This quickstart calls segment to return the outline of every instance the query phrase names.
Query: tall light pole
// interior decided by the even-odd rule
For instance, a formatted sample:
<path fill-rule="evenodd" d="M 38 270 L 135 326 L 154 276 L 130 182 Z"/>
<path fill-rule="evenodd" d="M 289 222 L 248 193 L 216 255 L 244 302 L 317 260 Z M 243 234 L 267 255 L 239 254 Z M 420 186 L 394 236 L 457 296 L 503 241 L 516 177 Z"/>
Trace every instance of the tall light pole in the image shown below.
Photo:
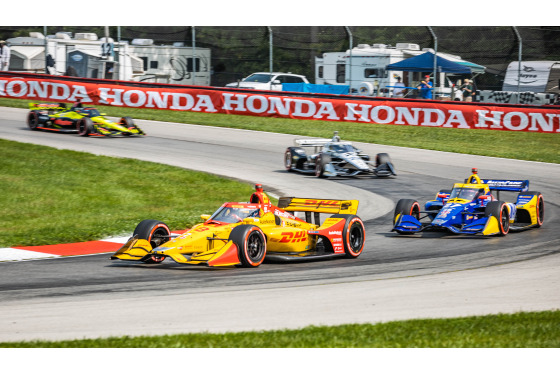
<path fill-rule="evenodd" d="M 520 98 L 519 99 L 520 93 L 520 86 L 521 72 L 522 52 L 522 39 L 516 27 L 512 26 L 517 38 L 519 42 L 518 55 L 518 77 L 517 82 L 518 80 L 517 87 L 517 101 L 516 99 L 517 104 L 519 104 Z"/>
<path fill-rule="evenodd" d="M 344 26 L 349 36 L 349 52 L 350 50 L 349 57 L 349 94 L 353 93 L 352 92 L 352 87 L 351 89 L 352 83 L 352 73 L 351 75 L 352 69 L 352 58 L 353 40 L 353 36 L 349 27 L 348 26 Z"/>
<path fill-rule="evenodd" d="M 438 43 L 436 34 L 434 32 L 430 26 L 427 26 L 427 27 L 431 34 L 434 40 L 434 51 L 433 72 L 433 89 L 434 87 L 433 94 L 433 95 L 434 100 L 436 95 L 437 79 L 437 51 Z"/>
<path fill-rule="evenodd" d="M 272 28 L 269 26 L 267 26 L 267 27 L 269 34 L 269 71 L 272 75 L 273 69 L 273 35 Z"/>

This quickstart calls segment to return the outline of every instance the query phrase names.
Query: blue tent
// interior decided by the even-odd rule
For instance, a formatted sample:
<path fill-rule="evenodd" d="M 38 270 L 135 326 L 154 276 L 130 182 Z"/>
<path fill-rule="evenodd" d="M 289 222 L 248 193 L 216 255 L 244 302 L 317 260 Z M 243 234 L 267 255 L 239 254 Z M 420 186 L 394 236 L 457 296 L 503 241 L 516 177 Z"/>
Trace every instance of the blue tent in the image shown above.
<path fill-rule="evenodd" d="M 432 72 L 434 69 L 434 54 L 430 52 L 425 53 L 414 57 L 412 57 L 387 66 L 386 70 L 408 71 L 419 72 Z M 484 72 L 485 67 L 465 61 L 458 62 L 454 62 L 438 56 L 436 58 L 436 71 L 439 72 L 455 74 L 467 74 Z"/>

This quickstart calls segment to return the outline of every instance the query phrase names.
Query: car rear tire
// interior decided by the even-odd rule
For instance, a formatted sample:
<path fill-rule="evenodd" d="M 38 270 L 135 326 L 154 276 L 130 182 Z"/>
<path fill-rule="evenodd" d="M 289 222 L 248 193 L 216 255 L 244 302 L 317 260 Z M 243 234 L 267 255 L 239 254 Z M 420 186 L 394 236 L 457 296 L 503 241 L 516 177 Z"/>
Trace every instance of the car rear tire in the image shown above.
<path fill-rule="evenodd" d="M 287 148 L 289 149 L 286 149 L 284 157 L 284 165 L 287 171 L 292 171 L 293 158 L 291 148 Z"/>
<path fill-rule="evenodd" d="M 324 174 L 325 170 L 325 166 L 331 162 L 331 158 L 329 155 L 325 154 L 321 154 L 317 157 L 315 165 L 315 176 L 319 178 L 326 178 L 326 175 Z"/>
<path fill-rule="evenodd" d="M 284 165 L 287 171 L 291 171 L 295 168 L 299 169 L 303 169 L 306 158 L 306 154 L 302 147 L 288 147 L 285 152 L 284 159 Z"/>
<path fill-rule="evenodd" d="M 509 211 L 506 204 L 502 201 L 491 201 L 486 205 L 485 212 L 485 217 L 494 216 L 498 220 L 499 230 L 498 236 L 505 236 L 509 231 L 510 226 L 509 219 Z"/>
<path fill-rule="evenodd" d="M 393 220 L 393 224 L 396 224 L 397 218 L 400 215 L 411 215 L 419 221 L 420 211 L 420 205 L 416 200 L 412 199 L 400 199 L 397 203 L 394 214 Z"/>
<path fill-rule="evenodd" d="M 138 236 L 138 239 L 143 239 L 149 241 L 152 249 L 157 247 L 168 241 L 171 233 L 167 225 L 161 221 L 149 219 L 140 222 L 137 226 L 134 231 L 133 236 Z M 142 262 L 149 263 L 157 263 L 162 262 L 165 258 L 164 256 L 160 256 L 153 255 Z"/>
<path fill-rule="evenodd" d="M 95 132 L 95 128 L 94 127 L 93 122 L 90 118 L 86 117 L 83 118 L 79 120 L 78 119 L 76 126 L 78 131 L 78 135 L 87 137 L 90 134 Z"/>
<path fill-rule="evenodd" d="M 240 225 L 235 227 L 229 235 L 229 239 L 235 243 L 238 249 L 238 256 L 241 263 L 240 267 L 258 267 L 263 262 L 266 255 L 267 245 L 266 238 L 260 227 L 253 225 Z"/>
<path fill-rule="evenodd" d="M 35 131 L 39 125 L 39 117 L 37 112 L 35 111 L 30 111 L 28 115 L 27 122 L 28 126 L 31 130 Z"/>
<path fill-rule="evenodd" d="M 345 218 L 346 222 L 342 233 L 345 256 L 347 258 L 357 258 L 363 251 L 365 243 L 365 229 L 362 220 L 357 215 L 337 214 L 332 216 L 332 218 Z"/>
<path fill-rule="evenodd" d="M 537 200 L 536 209 L 537 220 L 536 227 L 541 227 L 544 221 L 544 199 L 541 193 L 536 191 L 529 191 L 523 194 L 526 195 L 532 195 L 537 196 Z"/>

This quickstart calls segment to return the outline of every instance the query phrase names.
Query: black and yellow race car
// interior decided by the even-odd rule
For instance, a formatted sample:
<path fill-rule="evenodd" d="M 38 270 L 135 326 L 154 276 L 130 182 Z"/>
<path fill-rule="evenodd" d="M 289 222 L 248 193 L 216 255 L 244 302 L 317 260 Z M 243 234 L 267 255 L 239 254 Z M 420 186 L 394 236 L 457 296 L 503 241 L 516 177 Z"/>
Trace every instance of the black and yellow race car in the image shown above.
<path fill-rule="evenodd" d="M 106 136 L 121 135 L 125 136 L 140 135 L 146 135 L 134 122 L 131 117 L 122 117 L 119 122 L 115 122 L 108 119 L 94 107 L 84 107 L 80 102 L 69 108 L 63 103 L 56 104 L 44 103 L 29 103 L 30 112 L 27 117 L 27 124 L 31 130 L 42 130 L 66 133 L 76 133 L 82 136 Z"/>

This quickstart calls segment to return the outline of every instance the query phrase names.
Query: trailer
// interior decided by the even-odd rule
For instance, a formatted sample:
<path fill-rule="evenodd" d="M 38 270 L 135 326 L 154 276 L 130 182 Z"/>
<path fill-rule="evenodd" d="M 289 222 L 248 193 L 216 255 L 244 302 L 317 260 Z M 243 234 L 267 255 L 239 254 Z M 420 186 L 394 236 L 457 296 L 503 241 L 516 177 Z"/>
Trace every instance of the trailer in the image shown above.
<path fill-rule="evenodd" d="M 560 61 L 514 61 L 509 64 L 506 71 L 502 88 L 502 91 L 482 90 L 476 92 L 475 101 L 481 102 L 519 104 L 538 105 L 550 105 L 558 103 L 560 95 Z"/>

